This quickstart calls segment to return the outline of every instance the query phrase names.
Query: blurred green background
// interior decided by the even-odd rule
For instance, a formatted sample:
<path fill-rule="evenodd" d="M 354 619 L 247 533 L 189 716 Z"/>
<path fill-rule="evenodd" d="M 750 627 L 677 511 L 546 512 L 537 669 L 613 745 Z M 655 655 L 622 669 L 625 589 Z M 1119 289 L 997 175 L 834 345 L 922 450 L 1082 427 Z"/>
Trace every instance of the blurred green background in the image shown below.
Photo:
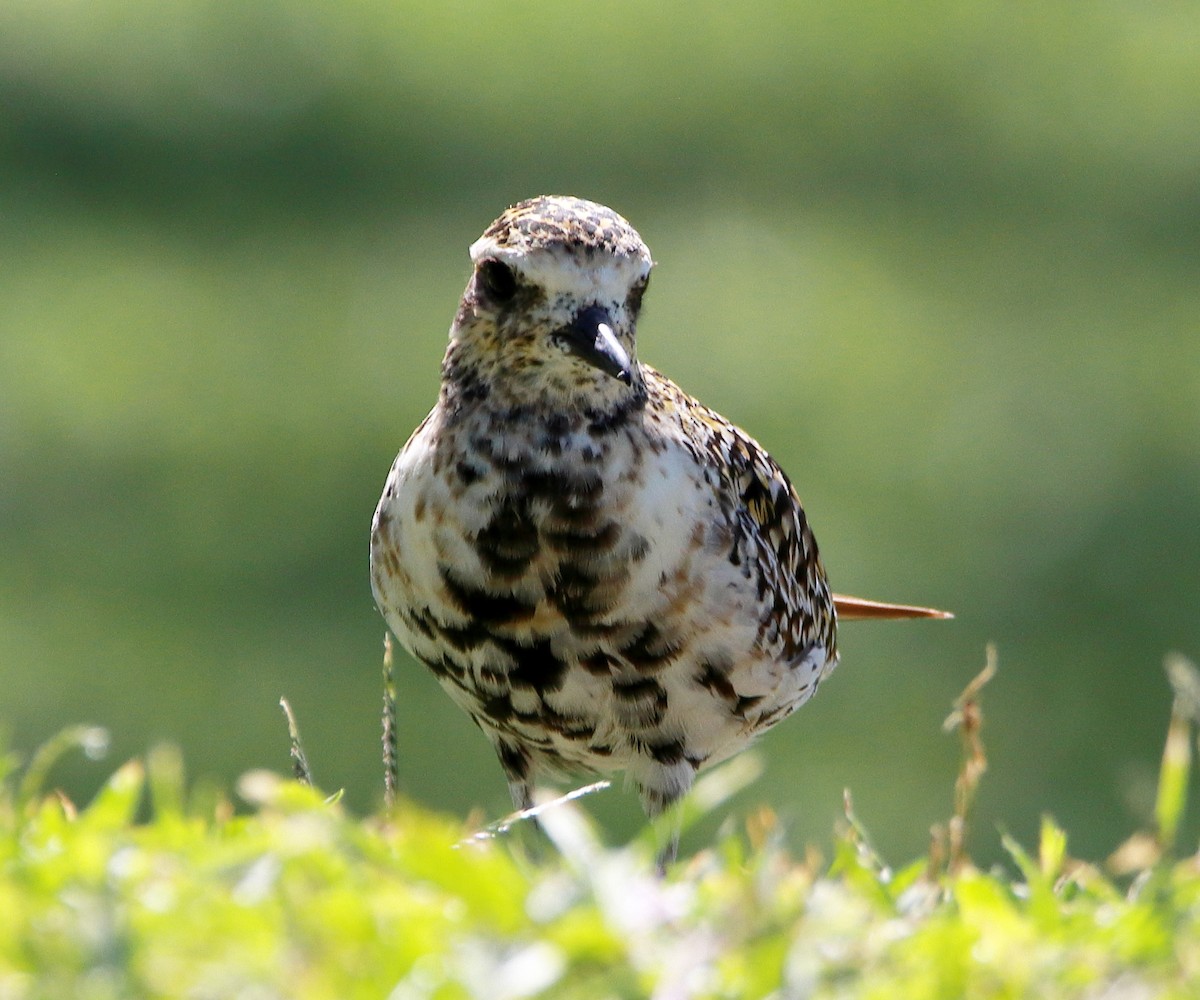
<path fill-rule="evenodd" d="M 182 743 L 193 774 L 227 780 L 251 766 L 287 767 L 279 695 L 292 699 L 318 781 L 364 811 L 379 802 L 378 702 L 382 622 L 372 605 L 366 565 L 369 519 L 393 455 L 433 402 L 446 331 L 469 272 L 465 248 L 506 205 L 535 193 L 571 193 L 609 203 L 637 226 L 660 261 L 641 327 L 640 355 L 762 440 L 797 482 L 839 590 L 953 608 L 956 622 L 844 627 L 842 667 L 815 701 L 761 742 L 768 772 L 741 803 L 772 802 L 801 841 L 826 839 L 847 785 L 884 854 L 900 862 L 926 846 L 929 824 L 948 815 L 958 745 L 938 727 L 994 639 L 1002 670 L 985 697 L 991 768 L 982 790 L 975 844 L 983 859 L 998 856 L 998 823 L 1027 842 L 1047 809 L 1068 827 L 1078 854 L 1102 856 L 1146 816 L 1171 697 L 1160 666 L 1168 649 L 1200 655 L 1200 13 L 1193 3 L 641 4 L 8 0 L 0 13 L 0 722 L 25 750 L 73 721 L 111 727 L 118 760 L 165 738 Z M 507 809 L 505 785 L 485 741 L 420 668 L 401 663 L 402 779 L 407 793 L 447 811 Z M 617 791 L 593 800 L 616 837 L 639 823 L 635 797 Z M 64 766 L 57 779 L 83 797 L 107 769 Z"/>

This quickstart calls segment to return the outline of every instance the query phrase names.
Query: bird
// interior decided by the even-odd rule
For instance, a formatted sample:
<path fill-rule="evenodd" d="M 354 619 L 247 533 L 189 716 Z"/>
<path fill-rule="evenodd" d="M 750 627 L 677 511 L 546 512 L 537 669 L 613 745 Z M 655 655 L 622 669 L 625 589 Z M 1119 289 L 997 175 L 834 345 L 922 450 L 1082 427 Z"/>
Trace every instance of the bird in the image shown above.
<path fill-rule="evenodd" d="M 371 578 L 375 601 L 391 631 L 481 729 L 495 750 L 517 810 L 529 809 L 535 781 L 578 774 L 626 773 L 651 819 L 679 803 L 700 771 L 735 755 L 810 699 L 838 662 L 838 619 L 952 617 L 939 609 L 866 600 L 832 593 L 804 508 L 788 476 L 753 438 L 637 357 L 636 330 L 653 263 L 649 249 L 628 220 L 604 205 L 574 197 L 546 195 L 522 201 L 504 211 L 470 248 L 472 273 L 452 322 L 436 404 L 392 464 L 371 525 Z M 677 836 L 663 853 L 674 858 Z"/>

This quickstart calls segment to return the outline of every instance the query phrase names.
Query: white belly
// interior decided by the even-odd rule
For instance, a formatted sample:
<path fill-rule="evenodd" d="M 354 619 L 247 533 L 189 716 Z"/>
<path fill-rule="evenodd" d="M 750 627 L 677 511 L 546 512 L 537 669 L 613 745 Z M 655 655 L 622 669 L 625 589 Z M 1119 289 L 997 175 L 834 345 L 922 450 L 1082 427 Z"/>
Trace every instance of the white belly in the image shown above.
<path fill-rule="evenodd" d="M 566 436 L 554 455 L 526 435 L 507 433 L 502 454 L 492 442 L 463 466 L 460 454 L 472 451 L 470 428 L 449 435 L 434 416 L 417 432 L 396 461 L 377 513 L 371 545 L 376 601 L 402 644 L 432 669 L 448 692 L 497 743 L 512 739 L 530 747 L 539 766 L 604 771 L 627 769 L 644 785 L 665 768 L 698 767 L 726 758 L 811 696 L 826 665 L 826 649 L 814 644 L 785 663 L 764 642 L 764 602 L 755 575 L 731 558 L 733 537 L 714 477 L 685 448 L 660 440 L 653 449 L 629 429 L 611 434 L 602 447 L 587 433 Z"/>

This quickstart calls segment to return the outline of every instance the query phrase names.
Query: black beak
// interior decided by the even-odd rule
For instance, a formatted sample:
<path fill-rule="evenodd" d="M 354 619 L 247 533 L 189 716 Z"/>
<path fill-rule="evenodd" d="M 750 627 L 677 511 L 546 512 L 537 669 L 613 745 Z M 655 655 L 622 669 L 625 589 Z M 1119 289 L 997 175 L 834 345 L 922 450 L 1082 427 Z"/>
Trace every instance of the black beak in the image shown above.
<path fill-rule="evenodd" d="M 570 324 L 559 333 L 568 350 L 589 364 L 627 385 L 631 384 L 631 359 L 616 337 L 609 312 L 601 306 L 593 305 L 579 311 Z"/>

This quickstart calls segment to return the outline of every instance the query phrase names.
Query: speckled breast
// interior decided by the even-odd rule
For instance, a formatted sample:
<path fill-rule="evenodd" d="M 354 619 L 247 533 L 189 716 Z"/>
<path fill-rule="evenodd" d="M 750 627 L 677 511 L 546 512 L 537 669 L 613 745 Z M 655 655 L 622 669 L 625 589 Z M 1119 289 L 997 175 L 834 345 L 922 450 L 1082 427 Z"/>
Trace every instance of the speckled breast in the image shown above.
<path fill-rule="evenodd" d="M 699 766 L 729 756 L 812 694 L 825 663 L 825 650 L 812 643 L 786 662 L 763 645 L 765 607 L 761 583 L 746 571 L 746 543 L 713 475 L 694 454 L 661 434 L 648 434 L 641 420 L 597 421 L 584 417 L 497 422 L 483 413 L 450 423 L 436 410 L 399 455 L 377 511 L 372 540 L 373 580 L 378 604 L 398 637 L 498 745 L 514 741 L 543 765 L 604 771 L 635 766 L 638 761 Z"/>

